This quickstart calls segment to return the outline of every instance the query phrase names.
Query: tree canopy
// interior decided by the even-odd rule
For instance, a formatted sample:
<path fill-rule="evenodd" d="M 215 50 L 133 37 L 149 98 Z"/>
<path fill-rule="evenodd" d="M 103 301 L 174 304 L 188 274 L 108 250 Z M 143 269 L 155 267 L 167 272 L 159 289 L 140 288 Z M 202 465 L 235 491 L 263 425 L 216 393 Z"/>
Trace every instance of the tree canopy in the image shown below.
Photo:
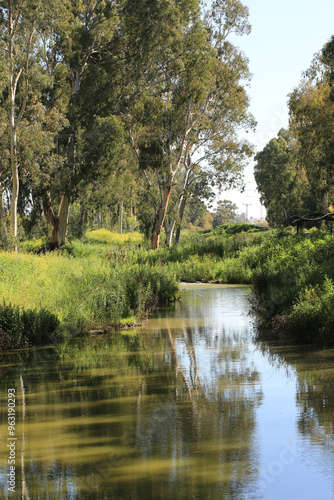
<path fill-rule="evenodd" d="M 11 213 L 10 226 L 16 241 L 19 223 L 29 237 L 43 216 L 50 229 L 50 245 L 59 248 L 66 240 L 71 203 L 79 203 L 81 222 L 108 219 L 110 227 L 116 227 L 120 218 L 132 219 L 150 236 L 152 248 L 158 248 L 162 230 L 166 230 L 167 244 L 171 244 L 175 230 L 180 228 L 186 203 L 193 198 L 203 201 L 213 196 L 214 189 L 240 185 L 244 166 L 252 153 L 251 145 L 239 138 L 238 131 L 254 125 L 244 84 L 250 78 L 247 59 L 230 40 L 232 33 L 249 34 L 248 9 L 238 0 L 215 0 L 209 11 L 204 12 L 199 0 L 104 0 L 75 2 L 52 0 L 47 5 L 40 0 L 30 2 L 10 0 L 0 2 L 1 57 L 0 62 L 0 155 L 0 216 L 1 224 L 8 228 L 6 213 Z"/>
<path fill-rule="evenodd" d="M 334 36 L 315 57 L 309 69 L 305 71 L 300 84 L 288 95 L 289 117 L 289 131 L 280 130 L 277 138 L 271 140 L 262 151 L 256 154 L 255 177 L 262 200 L 267 210 L 268 221 L 272 226 L 289 225 L 291 215 L 327 214 L 334 201 L 334 141 L 333 137 L 334 123 L 334 95 L 333 91 L 334 77 Z"/>

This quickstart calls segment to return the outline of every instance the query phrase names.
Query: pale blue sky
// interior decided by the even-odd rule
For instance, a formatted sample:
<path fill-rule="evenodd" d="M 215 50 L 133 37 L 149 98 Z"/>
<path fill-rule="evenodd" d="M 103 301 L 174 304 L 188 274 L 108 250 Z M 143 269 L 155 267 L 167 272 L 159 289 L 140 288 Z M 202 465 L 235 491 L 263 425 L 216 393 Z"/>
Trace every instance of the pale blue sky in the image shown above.
<path fill-rule="evenodd" d="M 303 73 L 310 65 L 315 53 L 319 51 L 334 33 L 334 0 L 243 0 L 244 5 L 249 7 L 252 30 L 250 36 L 235 37 L 234 41 L 243 51 L 249 60 L 249 67 L 252 74 L 251 86 L 248 90 L 251 100 L 251 111 L 258 123 L 257 132 L 248 134 L 249 140 L 257 145 L 257 151 L 261 150 L 271 138 L 275 137 L 280 128 L 288 126 L 287 96 L 299 83 Z M 256 186 L 252 175 L 253 163 L 246 169 L 247 191 L 243 194 L 232 192 L 221 193 L 220 198 L 230 199 L 238 205 L 241 211 L 245 209 L 242 203 L 253 203 L 249 208 L 249 214 L 258 217 L 260 213 L 259 202 L 254 190 Z"/>

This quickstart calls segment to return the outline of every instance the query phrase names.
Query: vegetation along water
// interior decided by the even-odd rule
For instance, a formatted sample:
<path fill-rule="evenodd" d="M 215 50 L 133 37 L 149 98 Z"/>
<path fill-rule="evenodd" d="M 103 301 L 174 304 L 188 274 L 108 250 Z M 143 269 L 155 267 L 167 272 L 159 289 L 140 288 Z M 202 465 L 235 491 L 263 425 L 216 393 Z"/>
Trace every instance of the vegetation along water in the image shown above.
<path fill-rule="evenodd" d="M 291 341 L 307 344 L 333 345 L 334 310 L 333 306 L 334 250 L 334 236 L 326 231 L 312 230 L 298 236 L 293 229 L 271 230 L 243 224 L 230 224 L 185 238 L 178 247 L 162 248 L 154 252 L 145 249 L 140 234 L 118 235 L 105 230 L 92 231 L 80 240 L 73 240 L 57 253 L 37 254 L 30 252 L 15 253 L 5 252 L 0 253 L 0 295 L 3 301 L 0 308 L 1 348 L 5 349 L 25 345 L 50 343 L 96 330 L 103 331 L 138 322 L 148 316 L 156 305 L 176 300 L 180 282 L 203 282 L 253 285 L 252 309 L 259 321 L 259 335 L 263 338 L 270 334 Z M 33 250 L 33 242 L 27 247 Z"/>
<path fill-rule="evenodd" d="M 249 8 L 239 0 L 124 0 L 74 1 L 9 0 L 0 3 L 0 399 L 9 409 L 0 415 L 0 445 L 11 436 L 9 462 L 1 445 L 0 486 L 4 486 L 9 464 L 10 488 L 20 485 L 23 498 L 109 498 L 112 491 L 116 498 L 271 498 L 329 498 L 333 488 L 326 479 L 332 463 L 333 428 L 332 351 L 334 344 L 334 237 L 331 226 L 334 218 L 333 132 L 334 128 L 334 36 L 314 57 L 300 84 L 288 94 L 289 128 L 280 130 L 260 152 L 246 139 L 257 125 L 250 111 L 249 83 L 251 79 L 247 56 L 236 44 L 237 37 L 250 34 Z M 267 217 L 253 225 L 232 201 L 220 198 L 232 188 L 245 189 L 244 169 L 252 159 L 259 194 Z M 286 382 L 288 387 L 282 399 L 288 413 L 273 419 L 280 407 L 275 398 Z M 310 362 L 305 369 L 290 345 L 296 345 Z M 181 289 L 184 283 L 211 284 L 190 292 Z M 312 463 L 312 448 L 325 466 L 321 471 Z M 292 376 L 276 379 L 276 366 Z M 266 374 L 279 385 L 268 390 Z M 312 229 L 305 222 L 316 219 L 318 226 Z M 283 488 L 276 488 L 278 476 L 283 478 Z M 294 477 L 302 480 L 297 493 Z M 245 313 L 254 315 L 255 327 Z"/>
<path fill-rule="evenodd" d="M 266 336 L 266 331 L 303 343 L 333 344 L 333 235 L 319 229 L 296 236 L 288 229 L 292 216 L 312 215 L 327 216 L 327 230 L 334 210 L 333 155 L 333 81 L 334 37 L 320 48 L 300 84 L 289 95 L 289 130 L 283 130 L 255 155 L 255 147 L 240 133 L 255 130 L 256 120 L 251 113 L 247 86 L 251 78 L 246 55 L 237 47 L 235 35 L 246 36 L 251 32 L 248 7 L 239 0 L 204 2 L 189 0 L 159 2 L 155 0 L 119 0 L 71 3 L 52 0 L 52 8 L 37 0 L 19 2 L 11 0 L 1 6 L 0 27 L 3 58 L 0 64 L 0 250 L 0 349 L 62 340 L 85 332 L 110 330 L 121 324 L 132 324 L 147 316 L 157 304 L 177 299 L 179 281 L 203 281 L 254 285 L 253 310 L 260 320 L 259 336 Z M 241 225 L 230 228 L 223 224 L 247 219 L 230 200 L 217 199 L 217 194 L 232 188 L 244 188 L 243 170 L 255 157 L 255 178 L 271 231 Z M 193 233 L 202 232 L 185 238 L 184 231 Z M 208 210 L 215 198 L 217 208 Z"/>
<path fill-rule="evenodd" d="M 284 346 L 277 342 L 258 343 L 253 336 L 254 323 L 248 314 L 251 290 L 248 286 L 208 284 L 186 284 L 181 286 L 181 300 L 156 310 L 142 328 L 132 332 L 90 336 L 55 346 L 16 350 L 0 354 L 0 399 L 2 408 L 7 408 L 8 388 L 16 389 L 15 494 L 28 498 L 81 499 L 129 498 L 155 500 L 159 499 L 268 500 L 333 500 L 333 349 Z M 0 490 L 6 498 L 16 497 L 7 489 L 8 457 L 7 439 L 0 439 Z M 7 414 L 0 421 L 0 438 L 8 436 Z"/>

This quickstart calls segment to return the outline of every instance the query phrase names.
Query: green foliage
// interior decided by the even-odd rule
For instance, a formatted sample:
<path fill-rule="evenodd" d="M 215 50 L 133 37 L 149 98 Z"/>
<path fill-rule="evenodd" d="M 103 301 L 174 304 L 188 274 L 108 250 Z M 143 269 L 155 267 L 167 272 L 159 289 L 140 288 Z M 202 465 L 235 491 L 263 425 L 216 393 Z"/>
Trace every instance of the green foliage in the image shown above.
<path fill-rule="evenodd" d="M 137 245 L 142 243 L 143 239 L 141 234 L 136 232 L 123 234 L 115 233 L 109 231 L 105 229 L 100 229 L 92 231 L 86 233 L 85 238 L 89 243 L 94 242 L 105 244 L 112 244 L 117 246 L 124 245 L 125 247 Z"/>
<path fill-rule="evenodd" d="M 231 235 L 241 233 L 249 232 L 253 233 L 258 232 L 262 232 L 267 231 L 267 228 L 250 224 L 244 223 L 236 223 L 232 224 L 223 224 L 219 226 L 214 229 L 213 234 L 227 235 Z"/>
<path fill-rule="evenodd" d="M 334 109 L 332 82 L 332 41 L 325 45 L 323 52 L 316 55 L 309 70 L 305 71 L 305 76 L 301 81 L 298 87 L 293 90 L 289 96 L 290 128 L 295 140 L 296 158 L 298 162 L 305 170 L 307 178 L 315 203 L 316 211 L 328 212 L 329 202 L 332 202 L 334 194 L 333 187 L 333 136 L 332 136 Z"/>
<path fill-rule="evenodd" d="M 260 336 L 274 334 L 283 337 L 287 340 L 308 343 L 334 344 L 332 324 L 334 320 L 334 311 L 331 306 L 333 299 L 333 292 L 332 281 L 334 277 L 334 235 L 319 231 L 311 231 L 303 237 L 293 234 L 281 235 L 278 231 L 272 239 L 268 240 L 261 245 L 256 253 L 258 265 L 253 274 L 254 287 L 256 295 L 255 309 L 260 321 Z"/>
<path fill-rule="evenodd" d="M 288 319 L 289 325 L 289 329 L 293 331 L 297 339 L 302 342 L 319 344 L 324 345 L 333 345 L 334 340 L 333 336 L 334 330 L 334 316 L 333 312 L 334 300 L 334 289 L 332 280 L 325 276 L 322 285 L 308 286 L 300 293 L 296 302 L 293 306 Z"/>
<path fill-rule="evenodd" d="M 55 315 L 44 309 L 37 310 L 25 309 L 3 302 L 0 306 L 0 337 L 5 336 L 11 342 L 6 348 L 14 348 L 21 347 L 25 345 L 44 345 L 58 342 L 62 337 L 58 330 L 59 326 L 59 320 Z"/>
<path fill-rule="evenodd" d="M 314 208 L 314 202 L 312 202 L 309 184 L 304 171 L 297 162 L 295 147 L 291 133 L 281 129 L 277 138 L 272 139 L 265 147 L 262 151 L 257 154 L 255 158 L 256 162 L 254 173 L 259 192 L 261 193 L 261 200 L 267 211 L 267 219 L 271 227 L 288 226 L 290 223 L 290 217 L 295 214 L 302 214 L 305 212 L 311 212 Z"/>
<path fill-rule="evenodd" d="M 159 304 L 173 300 L 178 296 L 178 282 L 208 282 L 238 284 L 254 284 L 254 311 L 259 319 L 259 334 L 283 337 L 288 341 L 333 345 L 334 304 L 333 293 L 334 269 L 334 235 L 325 231 L 311 230 L 300 236 L 290 228 L 271 230 L 240 223 L 223 225 L 213 230 L 195 234 L 182 239 L 179 246 L 151 251 L 135 247 L 138 236 L 133 239 L 101 230 L 91 232 L 83 241 L 75 240 L 66 247 L 67 251 L 47 255 L 15 254 L 7 252 L 0 253 L 0 297 L 15 305 L 11 313 L 16 329 L 17 343 L 24 342 L 22 311 L 50 311 L 58 318 L 60 330 L 72 336 L 95 328 L 108 328 L 112 325 L 120 324 L 127 318 L 144 318 Z M 37 321 L 31 312 L 24 317 L 33 342 L 47 341 L 47 336 L 43 337 L 41 325 L 44 313 L 40 312 L 42 319 Z M 13 330 L 0 323 L 0 329 L 4 332 L 3 341 L 4 346 Z M 51 322 L 46 313 L 45 323 Z"/>
<path fill-rule="evenodd" d="M 178 285 L 174 276 L 161 267 L 151 268 L 139 264 L 134 261 L 135 252 L 130 250 L 126 260 L 122 259 L 106 257 L 107 246 L 95 243 L 85 255 L 75 257 L 67 252 L 60 251 L 56 254 L 36 255 L 26 254 L 0 253 L 0 297 L 25 310 L 50 311 L 59 319 L 61 332 L 71 335 L 86 333 L 89 329 L 102 328 L 119 324 L 127 317 L 143 317 L 156 305 L 174 298 L 178 290 Z M 40 336 L 42 342 L 44 337 L 31 327 L 30 331 L 33 338 Z M 30 316 L 27 320 L 31 325 Z M 17 329 L 18 336 L 21 330 Z M 91 246 L 86 242 L 86 247 Z M 7 333 L 5 328 L 0 326 Z"/>
<path fill-rule="evenodd" d="M 12 250 L 14 247 L 14 243 L 15 239 L 13 235 L 12 229 L 9 227 L 7 228 L 4 222 L 0 220 L 0 250 Z"/>
<path fill-rule="evenodd" d="M 79 203 L 75 203 L 73 204 L 72 204 L 69 216 L 68 225 L 68 234 L 70 239 L 78 238 L 82 237 L 85 231 L 85 227 L 83 223 L 80 204 Z"/>
<path fill-rule="evenodd" d="M 26 252 L 30 253 L 31 252 L 35 252 L 42 251 L 43 248 L 47 245 L 48 241 L 46 238 L 33 238 L 35 239 L 28 240 L 20 244 L 20 250 Z"/>
<path fill-rule="evenodd" d="M 222 200 L 224 201 L 219 201 L 216 209 L 214 213 L 214 217 L 213 226 L 215 228 L 223 224 L 230 223 L 234 222 L 236 214 L 237 206 L 228 200 Z"/>

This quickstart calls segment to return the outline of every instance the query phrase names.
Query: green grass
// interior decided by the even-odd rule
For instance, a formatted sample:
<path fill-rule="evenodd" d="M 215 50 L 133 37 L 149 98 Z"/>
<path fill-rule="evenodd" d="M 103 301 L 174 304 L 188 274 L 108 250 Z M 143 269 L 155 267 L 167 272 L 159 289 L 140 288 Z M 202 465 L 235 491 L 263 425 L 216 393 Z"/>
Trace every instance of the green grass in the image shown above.
<path fill-rule="evenodd" d="M 143 235 L 137 232 L 131 233 L 127 233 L 121 234 L 112 232 L 105 229 L 99 229 L 97 230 L 90 231 L 85 234 L 85 240 L 90 243 L 97 242 L 97 243 L 106 244 L 129 247 L 130 246 L 141 244 L 143 243 Z"/>
<path fill-rule="evenodd" d="M 334 345 L 334 310 L 333 306 L 334 254 L 334 235 L 324 231 L 311 231 L 307 234 L 299 236 L 294 234 L 276 235 L 257 249 L 258 264 L 254 272 L 254 280 L 256 296 L 255 309 L 260 321 L 260 337 L 273 333 L 283 339 L 296 342 L 329 345 Z"/>
<path fill-rule="evenodd" d="M 40 311 L 45 309 L 56 316 L 65 335 L 73 335 L 110 324 L 118 324 L 132 317 L 142 318 L 158 303 L 172 298 L 178 290 L 178 286 L 174 278 L 167 276 L 163 268 L 150 268 L 137 264 L 111 266 L 108 260 L 93 256 L 76 258 L 60 252 L 45 255 L 19 254 L 0 252 L 0 300 L 26 310 Z"/>
<path fill-rule="evenodd" d="M 62 251 L 45 254 L 0 252 L 0 300 L 19 307 L 21 311 L 47 311 L 56 317 L 62 332 L 66 335 L 74 335 L 107 325 L 133 321 L 147 316 L 156 305 L 172 299 L 177 295 L 178 282 L 208 282 L 232 284 L 253 284 L 255 293 L 254 310 L 259 319 L 260 333 L 263 339 L 268 334 L 286 338 L 295 342 L 333 344 L 334 306 L 333 292 L 334 270 L 334 236 L 328 232 L 311 230 L 303 235 L 296 235 L 292 229 L 278 230 L 267 230 L 244 224 L 222 226 L 214 230 L 195 234 L 184 238 L 179 246 L 151 251 L 143 249 L 141 234 L 120 235 L 104 230 L 88 232 L 81 240 L 71 240 Z M 26 251 L 33 252 L 41 242 L 26 242 Z"/>

